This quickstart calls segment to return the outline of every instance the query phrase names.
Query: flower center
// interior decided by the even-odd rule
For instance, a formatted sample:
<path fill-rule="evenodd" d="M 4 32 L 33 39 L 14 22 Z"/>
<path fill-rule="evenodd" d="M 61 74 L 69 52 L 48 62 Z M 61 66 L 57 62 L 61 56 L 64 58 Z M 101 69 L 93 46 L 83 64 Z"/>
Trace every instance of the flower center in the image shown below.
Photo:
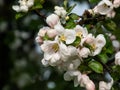
<path fill-rule="evenodd" d="M 82 36 L 82 32 L 77 32 L 76 35 L 77 36 L 81 38 Z"/>
<path fill-rule="evenodd" d="M 66 39 L 67 38 L 63 35 L 60 36 L 60 41 L 65 41 Z"/>
<path fill-rule="evenodd" d="M 57 43 L 56 43 L 52 45 L 52 48 L 56 53 L 59 49 L 59 47 Z"/>

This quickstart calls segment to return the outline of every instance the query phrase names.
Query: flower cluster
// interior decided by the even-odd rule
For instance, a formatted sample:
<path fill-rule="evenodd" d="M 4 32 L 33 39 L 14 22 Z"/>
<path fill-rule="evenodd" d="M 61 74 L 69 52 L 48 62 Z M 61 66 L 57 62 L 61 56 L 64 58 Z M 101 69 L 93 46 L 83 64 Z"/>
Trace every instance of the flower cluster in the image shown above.
<path fill-rule="evenodd" d="M 17 12 L 26 12 L 30 9 L 29 8 L 33 6 L 34 2 L 34 0 L 20 0 L 18 1 L 19 5 L 14 5 L 12 6 L 13 10 L 15 10 Z"/>
<path fill-rule="evenodd" d="M 115 13 L 114 8 L 118 8 L 120 5 L 120 0 L 102 0 L 102 2 L 101 0 L 97 6 L 95 6 L 95 8 L 93 10 L 95 14 L 97 14 L 106 15 L 107 17 L 111 17 L 111 18 L 115 16 Z"/>
<path fill-rule="evenodd" d="M 46 66 L 50 65 L 51 66 L 55 66 L 59 68 L 61 70 L 65 71 L 64 78 L 67 81 L 73 80 L 74 82 L 74 86 L 78 86 L 79 85 L 86 88 L 88 90 L 95 90 L 95 86 L 92 80 L 91 81 L 87 74 L 82 74 L 79 69 L 79 67 L 84 60 L 85 59 L 100 54 L 103 48 L 106 44 L 106 40 L 103 34 L 99 34 L 96 36 L 95 36 L 91 33 L 89 33 L 86 27 L 83 27 L 79 25 L 77 25 L 73 28 L 69 29 L 64 27 L 62 22 L 60 21 L 67 17 L 67 13 L 65 9 L 62 7 L 60 7 L 56 6 L 55 9 L 54 13 L 50 15 L 46 18 L 46 22 L 49 26 L 40 29 L 36 38 L 36 42 L 39 43 L 39 44 L 41 48 L 44 53 L 44 57 L 42 60 L 42 64 Z"/>

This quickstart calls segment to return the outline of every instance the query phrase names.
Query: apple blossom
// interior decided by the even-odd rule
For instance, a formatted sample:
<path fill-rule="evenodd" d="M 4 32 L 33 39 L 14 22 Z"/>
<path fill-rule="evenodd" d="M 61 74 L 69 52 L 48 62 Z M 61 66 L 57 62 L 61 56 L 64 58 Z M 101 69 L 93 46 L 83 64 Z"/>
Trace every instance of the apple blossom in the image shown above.
<path fill-rule="evenodd" d="M 47 34 L 49 38 L 53 38 L 57 35 L 57 31 L 55 29 L 51 29 L 47 31 Z"/>
<path fill-rule="evenodd" d="M 59 34 L 63 33 L 65 30 L 63 26 L 62 27 L 61 23 L 59 23 L 55 25 L 54 28 L 58 33 Z"/>
<path fill-rule="evenodd" d="M 87 29 L 82 27 L 83 26 L 77 25 L 76 26 L 74 29 L 76 32 L 76 36 L 80 37 L 81 38 L 85 37 L 89 34 L 88 33 Z"/>
<path fill-rule="evenodd" d="M 70 29 L 66 29 L 60 36 L 60 40 L 63 41 L 67 42 L 66 43 L 66 44 L 70 44 L 74 42 L 76 38 L 76 32 L 75 31 Z"/>
<path fill-rule="evenodd" d="M 17 12 L 27 12 L 31 6 L 32 7 L 34 4 L 34 0 L 20 0 L 18 1 L 19 5 L 14 5 L 12 6 L 13 10 L 15 10 Z"/>
<path fill-rule="evenodd" d="M 65 18 L 67 13 L 65 9 L 63 7 L 55 6 L 55 10 L 54 13 L 63 18 Z"/>
<path fill-rule="evenodd" d="M 116 65 L 120 65 L 120 51 L 116 53 L 115 56 L 115 63 Z"/>
<path fill-rule="evenodd" d="M 113 40 L 112 43 L 113 46 L 116 51 L 119 51 L 120 47 L 120 44 L 118 40 Z"/>
<path fill-rule="evenodd" d="M 95 85 L 86 74 L 82 74 L 80 82 L 80 86 L 87 88 L 85 89 L 88 90 L 95 90 Z"/>
<path fill-rule="evenodd" d="M 95 6 L 95 8 L 93 10 L 95 14 L 99 14 L 98 13 L 102 15 L 106 15 L 112 12 L 110 11 L 113 11 L 113 5 L 111 1 L 107 0 L 102 0 L 102 2 L 101 0 L 97 6 Z"/>
<path fill-rule="evenodd" d="M 35 40 L 36 40 L 37 43 L 42 44 L 43 42 L 43 41 L 42 37 L 38 36 L 37 36 Z"/>
<path fill-rule="evenodd" d="M 47 24 L 51 27 L 53 27 L 57 24 L 59 23 L 59 18 L 56 14 L 53 14 L 49 15 L 46 19 Z"/>
<path fill-rule="evenodd" d="M 43 37 L 45 36 L 48 30 L 50 30 L 50 28 L 48 27 L 44 27 L 40 29 L 38 33 L 38 36 Z"/>
<path fill-rule="evenodd" d="M 81 72 L 77 70 L 70 70 L 72 71 L 67 71 L 64 75 L 64 80 L 69 81 L 74 80 L 74 85 L 75 87 L 78 86 L 81 79 Z"/>
<path fill-rule="evenodd" d="M 113 84 L 113 78 L 111 81 L 107 83 L 108 82 L 100 81 L 99 84 L 99 90 L 111 90 L 111 88 Z"/>
<path fill-rule="evenodd" d="M 113 3 L 114 7 L 117 8 L 120 6 L 120 0 L 114 0 Z"/>
<path fill-rule="evenodd" d="M 90 53 L 90 50 L 88 48 L 84 47 L 81 49 L 78 48 L 78 52 L 80 57 L 85 58 L 87 58 Z"/>

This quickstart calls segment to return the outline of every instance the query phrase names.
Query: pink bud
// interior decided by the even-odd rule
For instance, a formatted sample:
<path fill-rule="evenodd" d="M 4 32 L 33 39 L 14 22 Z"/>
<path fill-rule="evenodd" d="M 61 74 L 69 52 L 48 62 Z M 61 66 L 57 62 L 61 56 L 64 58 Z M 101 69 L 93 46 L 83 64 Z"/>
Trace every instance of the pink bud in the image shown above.
<path fill-rule="evenodd" d="M 37 36 L 35 40 L 36 40 L 37 43 L 42 44 L 43 43 L 43 39 L 41 37 Z"/>
<path fill-rule="evenodd" d="M 114 0 L 113 4 L 115 8 L 118 8 L 120 5 L 120 0 Z"/>
<path fill-rule="evenodd" d="M 46 18 L 46 20 L 47 24 L 51 27 L 53 27 L 59 22 L 59 18 L 56 14 L 52 14 L 50 15 Z"/>
<path fill-rule="evenodd" d="M 86 86 L 86 90 L 95 90 L 95 84 L 90 80 L 91 81 L 87 82 Z"/>
<path fill-rule="evenodd" d="M 53 29 L 51 29 L 47 31 L 47 34 L 49 38 L 53 38 L 57 35 L 57 31 Z"/>
<path fill-rule="evenodd" d="M 43 37 L 44 37 L 46 33 L 50 28 L 48 27 L 44 27 L 40 29 L 38 33 L 38 36 Z"/>

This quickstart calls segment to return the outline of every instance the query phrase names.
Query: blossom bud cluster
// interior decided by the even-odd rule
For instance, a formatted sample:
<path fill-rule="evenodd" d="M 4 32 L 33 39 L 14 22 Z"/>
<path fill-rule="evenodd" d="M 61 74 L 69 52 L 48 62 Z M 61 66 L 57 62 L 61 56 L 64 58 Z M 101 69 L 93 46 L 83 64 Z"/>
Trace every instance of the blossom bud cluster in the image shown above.
<path fill-rule="evenodd" d="M 34 2 L 34 0 L 20 0 L 18 1 L 19 5 L 14 5 L 12 6 L 13 10 L 15 10 L 17 12 L 28 12 L 29 8 L 33 6 Z"/>
<path fill-rule="evenodd" d="M 77 86 L 79 85 L 84 87 L 88 90 L 95 90 L 95 86 L 94 84 L 87 75 L 88 74 L 82 74 L 78 69 L 82 61 L 83 61 L 83 63 L 85 58 L 89 58 L 89 56 L 95 56 L 101 53 L 101 52 L 103 48 L 106 44 L 106 40 L 103 34 L 98 34 L 100 35 L 95 36 L 91 33 L 88 33 L 88 29 L 79 25 L 76 25 L 74 28 L 70 29 L 64 27 L 61 22 L 61 19 L 65 18 L 67 15 L 67 14 L 66 10 L 62 7 L 60 7 L 56 6 L 55 9 L 55 13 L 54 13 L 50 15 L 46 18 L 46 23 L 50 26 L 48 27 L 44 27 L 40 29 L 36 38 L 37 44 L 38 42 L 41 48 L 44 53 L 44 57 L 42 60 L 42 64 L 46 66 L 50 65 L 51 66 L 55 66 L 61 70 L 65 71 L 64 78 L 67 81 L 73 80 L 74 81 L 74 85 Z"/>
<path fill-rule="evenodd" d="M 114 17 L 116 13 L 115 14 L 114 8 L 116 8 L 120 7 L 120 0 L 102 0 L 98 3 L 97 7 L 96 5 L 95 8 L 93 10 L 95 14 L 107 15 L 105 16 L 109 17 L 113 18 Z"/>

